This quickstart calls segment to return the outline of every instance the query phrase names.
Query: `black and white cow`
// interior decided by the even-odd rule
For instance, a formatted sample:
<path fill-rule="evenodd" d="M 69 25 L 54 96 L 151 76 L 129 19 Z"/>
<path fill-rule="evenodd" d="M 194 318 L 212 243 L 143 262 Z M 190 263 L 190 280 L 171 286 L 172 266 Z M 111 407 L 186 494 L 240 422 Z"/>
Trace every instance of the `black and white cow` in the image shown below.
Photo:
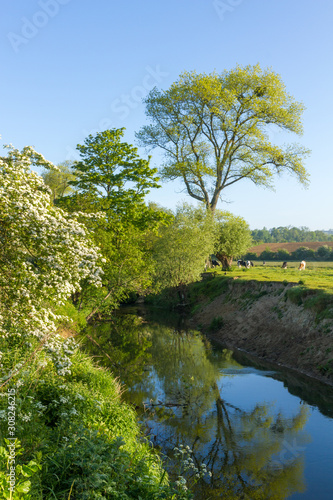
<path fill-rule="evenodd" d="M 254 266 L 253 262 L 251 261 L 238 260 L 237 262 L 237 266 L 240 268 L 241 267 L 245 267 L 249 269 L 249 268 Z"/>

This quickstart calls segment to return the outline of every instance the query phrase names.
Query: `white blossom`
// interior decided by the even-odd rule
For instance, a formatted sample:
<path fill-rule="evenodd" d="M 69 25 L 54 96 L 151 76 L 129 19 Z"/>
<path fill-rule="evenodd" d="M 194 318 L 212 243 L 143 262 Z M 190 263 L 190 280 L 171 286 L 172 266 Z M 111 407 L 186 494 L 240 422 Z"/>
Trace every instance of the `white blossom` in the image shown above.
<path fill-rule="evenodd" d="M 97 286 L 101 286 L 101 270 L 98 264 L 100 257 L 99 251 L 91 242 L 86 229 L 76 218 L 53 206 L 50 196 L 50 191 L 45 185 L 41 176 L 31 170 L 31 165 L 57 168 L 30 147 L 25 147 L 21 152 L 8 145 L 8 156 L 0 159 L 0 336 L 6 337 L 14 335 L 28 337 L 32 335 L 43 341 L 48 356 L 51 357 L 60 376 L 70 372 L 71 363 L 69 358 L 76 349 L 75 342 L 64 340 L 55 336 L 57 321 L 63 318 L 52 313 L 52 305 L 64 304 L 71 294 L 80 290 L 82 279 Z M 11 372 L 19 371 L 22 366 L 16 366 Z"/>

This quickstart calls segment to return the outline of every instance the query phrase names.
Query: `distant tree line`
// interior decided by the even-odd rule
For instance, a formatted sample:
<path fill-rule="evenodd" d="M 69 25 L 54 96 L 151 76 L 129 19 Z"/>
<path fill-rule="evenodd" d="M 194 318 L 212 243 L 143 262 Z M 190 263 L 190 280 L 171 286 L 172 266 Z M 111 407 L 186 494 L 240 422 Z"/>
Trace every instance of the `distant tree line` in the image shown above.
<path fill-rule="evenodd" d="M 276 251 L 272 251 L 271 249 L 267 248 L 259 255 L 253 252 L 248 252 L 243 258 L 247 260 L 277 261 L 299 261 L 303 260 L 310 261 L 333 261 L 333 248 L 327 245 L 323 245 L 314 250 L 307 247 L 302 246 L 298 248 L 293 252 L 289 252 L 285 249 L 280 249 Z"/>
<path fill-rule="evenodd" d="M 303 242 L 318 241 L 333 241 L 333 235 L 331 231 L 327 231 L 319 230 L 311 231 L 306 227 L 297 228 L 297 227 L 288 226 L 286 227 L 274 227 L 268 230 L 265 226 L 263 229 L 256 229 L 252 231 L 252 238 L 255 245 L 265 243 Z"/>

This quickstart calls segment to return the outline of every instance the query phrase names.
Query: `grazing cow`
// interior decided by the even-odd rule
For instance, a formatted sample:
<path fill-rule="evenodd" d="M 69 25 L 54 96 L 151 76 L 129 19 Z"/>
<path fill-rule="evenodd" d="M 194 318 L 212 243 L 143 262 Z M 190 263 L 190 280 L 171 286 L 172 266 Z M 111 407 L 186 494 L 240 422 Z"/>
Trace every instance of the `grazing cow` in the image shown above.
<path fill-rule="evenodd" d="M 283 262 L 282 267 L 283 269 L 287 269 L 287 262 L 285 262 L 287 261 Z"/>
<path fill-rule="evenodd" d="M 220 263 L 216 260 L 212 260 L 212 265 L 213 267 L 220 266 Z"/>
<path fill-rule="evenodd" d="M 301 270 L 305 270 L 306 264 L 306 263 L 304 260 L 302 261 L 301 262 L 298 269 Z"/>
<path fill-rule="evenodd" d="M 249 261 L 239 260 L 237 261 L 237 265 L 240 269 L 240 267 L 244 267 L 249 268 L 254 266 L 253 262 Z"/>
<path fill-rule="evenodd" d="M 267 265 L 266 264 L 265 260 L 264 262 L 263 260 L 263 266 Z"/>

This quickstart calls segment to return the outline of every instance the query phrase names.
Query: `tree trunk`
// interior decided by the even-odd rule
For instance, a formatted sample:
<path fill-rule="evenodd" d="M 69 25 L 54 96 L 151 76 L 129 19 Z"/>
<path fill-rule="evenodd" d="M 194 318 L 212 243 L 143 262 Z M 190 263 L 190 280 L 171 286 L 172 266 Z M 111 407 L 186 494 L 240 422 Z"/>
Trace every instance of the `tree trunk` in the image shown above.
<path fill-rule="evenodd" d="M 233 258 L 220 253 L 216 253 L 216 257 L 221 261 L 223 270 L 228 270 L 230 269 L 232 264 Z"/>

